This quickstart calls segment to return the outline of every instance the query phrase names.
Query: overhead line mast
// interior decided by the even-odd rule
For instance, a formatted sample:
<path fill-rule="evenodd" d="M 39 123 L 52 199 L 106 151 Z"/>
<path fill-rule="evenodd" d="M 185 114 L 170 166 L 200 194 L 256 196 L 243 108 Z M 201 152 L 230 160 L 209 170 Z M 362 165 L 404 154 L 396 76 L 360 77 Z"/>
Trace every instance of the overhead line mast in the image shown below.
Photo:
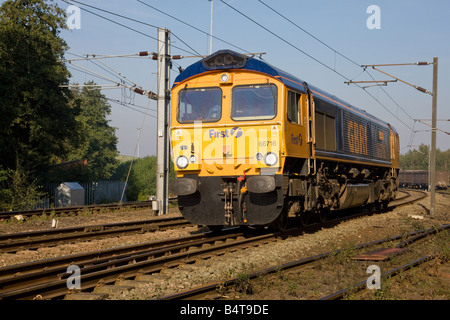
<path fill-rule="evenodd" d="M 430 215 L 435 215 L 435 199 L 436 177 L 436 133 L 438 129 L 437 126 L 437 101 L 438 79 L 438 58 L 434 57 L 432 62 L 422 62 L 410 63 L 390 64 L 366 65 L 360 66 L 364 68 L 371 67 L 375 70 L 380 72 L 414 88 L 424 93 L 428 94 L 432 96 L 432 109 L 431 140 L 430 165 L 429 163 L 430 171 Z M 433 64 L 433 88 L 431 92 L 423 88 L 405 81 L 388 73 L 381 70 L 375 67 L 384 66 L 404 66 L 411 65 L 424 66 Z M 418 121 L 422 123 L 424 122 Z"/>
<path fill-rule="evenodd" d="M 157 70 L 157 131 L 157 152 L 156 175 L 156 199 L 152 204 L 153 210 L 157 211 L 159 215 L 163 215 L 168 214 L 168 194 L 169 172 L 169 150 L 168 127 L 168 111 L 170 107 L 170 91 L 169 87 L 170 77 L 170 31 L 164 28 L 158 28 L 158 42 L 157 59 L 158 63 Z"/>

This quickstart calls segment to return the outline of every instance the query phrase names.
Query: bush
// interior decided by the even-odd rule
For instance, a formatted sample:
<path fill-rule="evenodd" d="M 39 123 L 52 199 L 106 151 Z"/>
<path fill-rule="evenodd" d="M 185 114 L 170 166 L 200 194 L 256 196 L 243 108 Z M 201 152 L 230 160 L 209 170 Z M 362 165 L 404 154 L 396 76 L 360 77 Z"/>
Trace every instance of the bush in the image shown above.
<path fill-rule="evenodd" d="M 128 201 L 138 201 L 147 200 L 148 196 L 155 195 L 156 191 L 156 156 L 149 156 L 132 160 L 121 163 L 111 178 L 111 180 L 117 180 L 126 181 L 131 164 L 131 169 L 127 185 L 127 197 Z M 169 180 L 174 177 L 173 166 L 171 163 Z"/>
<path fill-rule="evenodd" d="M 0 168 L 0 211 L 14 211 L 31 209 L 35 207 L 36 205 L 45 194 L 46 193 L 40 191 L 36 183 L 36 180 L 30 182 L 29 174 L 28 176 L 20 166 L 15 170 L 10 169 L 4 170 Z"/>

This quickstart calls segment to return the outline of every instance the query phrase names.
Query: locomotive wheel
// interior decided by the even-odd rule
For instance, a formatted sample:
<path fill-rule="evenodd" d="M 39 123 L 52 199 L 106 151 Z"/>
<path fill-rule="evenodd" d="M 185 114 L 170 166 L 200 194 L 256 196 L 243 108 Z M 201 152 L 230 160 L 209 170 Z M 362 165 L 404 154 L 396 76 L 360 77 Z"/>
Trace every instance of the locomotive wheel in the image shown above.
<path fill-rule="evenodd" d="M 312 213 L 310 212 L 312 211 L 304 211 L 300 213 L 299 218 L 300 216 L 300 221 L 303 226 L 307 226 L 311 220 Z"/>
<path fill-rule="evenodd" d="M 328 209 L 322 209 L 318 211 L 318 217 L 320 222 L 322 223 L 326 221 L 328 214 L 331 211 Z"/>
<path fill-rule="evenodd" d="M 389 201 L 384 200 L 382 201 L 377 201 L 375 202 L 375 206 L 376 210 L 381 211 L 387 210 Z"/>
<path fill-rule="evenodd" d="M 366 205 L 368 211 L 371 215 L 375 210 L 376 212 L 376 208 L 375 203 L 370 203 Z"/>
<path fill-rule="evenodd" d="M 286 230 L 288 225 L 288 212 L 285 210 L 283 210 L 278 217 L 274 222 L 272 226 L 275 231 L 279 231 L 281 232 Z"/>

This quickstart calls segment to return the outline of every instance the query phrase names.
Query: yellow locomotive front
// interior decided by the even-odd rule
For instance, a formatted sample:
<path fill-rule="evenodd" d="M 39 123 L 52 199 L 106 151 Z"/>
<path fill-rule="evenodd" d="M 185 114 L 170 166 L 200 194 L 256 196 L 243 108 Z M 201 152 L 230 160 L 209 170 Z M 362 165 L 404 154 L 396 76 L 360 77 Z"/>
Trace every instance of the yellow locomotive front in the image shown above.
<path fill-rule="evenodd" d="M 184 217 L 194 224 L 214 226 L 233 225 L 265 225 L 277 220 L 283 208 L 283 135 L 282 126 L 285 89 L 281 81 L 262 72 L 241 68 L 247 61 L 247 57 L 220 50 L 215 54 L 190 67 L 175 82 L 172 92 L 171 133 L 172 155 L 177 176 L 170 186 L 171 191 L 177 195 L 179 207 Z"/>

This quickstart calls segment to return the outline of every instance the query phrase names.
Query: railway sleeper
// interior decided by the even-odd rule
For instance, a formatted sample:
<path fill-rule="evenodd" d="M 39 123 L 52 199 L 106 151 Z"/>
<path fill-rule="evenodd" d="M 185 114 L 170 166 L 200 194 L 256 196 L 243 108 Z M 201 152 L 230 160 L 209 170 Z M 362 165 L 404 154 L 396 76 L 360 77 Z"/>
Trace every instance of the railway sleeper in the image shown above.
<path fill-rule="evenodd" d="M 74 293 L 67 294 L 64 299 L 65 300 L 105 300 L 108 296 L 108 294 L 104 293 L 94 293 L 76 292 L 72 292 Z"/>
<path fill-rule="evenodd" d="M 99 285 L 101 286 L 97 286 L 94 290 L 93 293 L 107 294 L 109 296 L 116 295 L 120 295 L 132 290 L 136 288 L 134 286 L 114 285 Z"/>

